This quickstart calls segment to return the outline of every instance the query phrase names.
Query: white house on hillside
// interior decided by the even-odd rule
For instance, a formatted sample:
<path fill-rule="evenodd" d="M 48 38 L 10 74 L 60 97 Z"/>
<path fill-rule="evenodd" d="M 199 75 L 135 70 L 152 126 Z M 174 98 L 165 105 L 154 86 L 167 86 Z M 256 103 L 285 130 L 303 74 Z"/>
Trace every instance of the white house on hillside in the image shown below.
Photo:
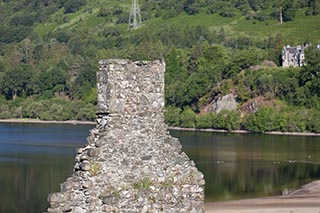
<path fill-rule="evenodd" d="M 305 65 L 305 56 L 304 51 L 306 47 L 307 49 L 307 45 L 305 46 L 301 46 L 299 45 L 295 47 L 291 47 L 290 45 L 283 47 L 282 52 L 282 65 L 283 67 L 287 67 L 291 66 L 296 67 Z"/>

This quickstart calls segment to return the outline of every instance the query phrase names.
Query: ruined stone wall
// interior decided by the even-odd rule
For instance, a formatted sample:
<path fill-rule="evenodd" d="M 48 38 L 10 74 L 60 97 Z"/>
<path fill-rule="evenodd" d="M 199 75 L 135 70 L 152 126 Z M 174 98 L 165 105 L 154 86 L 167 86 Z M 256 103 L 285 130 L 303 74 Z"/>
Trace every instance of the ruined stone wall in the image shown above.
<path fill-rule="evenodd" d="M 74 173 L 61 186 L 61 192 L 51 193 L 48 197 L 49 207 L 47 212 L 173 212 L 204 212 L 203 206 L 204 196 L 204 183 L 203 175 L 197 169 L 195 165 L 181 149 L 179 141 L 168 134 L 163 115 L 164 107 L 164 81 L 165 63 L 160 61 L 146 62 L 135 62 L 124 60 L 109 59 L 99 61 L 100 66 L 97 76 L 98 96 L 97 127 L 91 130 L 87 145 L 83 148 L 78 149 L 78 153 L 75 159 Z"/>
<path fill-rule="evenodd" d="M 119 60 L 109 59 L 109 60 L 100 60 L 100 68 L 97 75 L 98 101 L 98 114 L 101 118 L 105 116 L 111 117 L 108 121 L 108 128 L 113 129 L 130 130 L 130 134 L 134 131 L 148 131 L 150 134 L 165 130 L 164 119 L 163 115 L 164 109 L 164 78 L 165 64 L 158 61 L 150 62 L 132 62 L 125 60 Z"/>

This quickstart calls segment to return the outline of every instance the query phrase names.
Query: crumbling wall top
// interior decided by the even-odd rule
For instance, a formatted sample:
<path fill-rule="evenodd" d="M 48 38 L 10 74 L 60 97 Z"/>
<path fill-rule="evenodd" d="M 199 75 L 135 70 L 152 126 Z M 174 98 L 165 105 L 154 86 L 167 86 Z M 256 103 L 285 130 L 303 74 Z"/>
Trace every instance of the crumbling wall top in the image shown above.
<path fill-rule="evenodd" d="M 164 122 L 163 111 L 164 113 L 164 83 L 165 63 L 159 60 L 153 61 L 134 61 L 119 59 L 104 59 L 99 62 L 100 67 L 97 76 L 98 101 L 97 114 L 103 116 L 109 116 L 107 124 L 111 127 L 115 125 L 127 128 L 133 128 L 140 129 L 147 124 L 153 123 L 154 125 L 163 126 Z"/>

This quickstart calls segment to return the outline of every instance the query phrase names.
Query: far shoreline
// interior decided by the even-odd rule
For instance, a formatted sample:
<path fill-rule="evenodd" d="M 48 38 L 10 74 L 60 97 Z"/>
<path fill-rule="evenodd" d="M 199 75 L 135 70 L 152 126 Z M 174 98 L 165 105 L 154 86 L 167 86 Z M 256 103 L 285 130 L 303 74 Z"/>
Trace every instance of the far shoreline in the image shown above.
<path fill-rule="evenodd" d="M 49 120 L 51 121 L 35 119 L 23 118 L 17 118 L 15 119 L 0 119 L 0 123 L 22 123 L 39 124 L 63 124 L 80 125 L 92 125 L 96 124 L 96 122 L 90 121 L 72 120 L 61 121 Z"/>
<path fill-rule="evenodd" d="M 168 130 L 188 131 L 199 132 L 208 132 L 225 133 L 246 134 L 256 134 L 277 135 L 298 136 L 320 136 L 320 133 L 304 132 L 287 132 L 273 131 L 262 133 L 256 133 L 244 130 L 231 130 L 231 131 L 219 129 L 210 129 L 196 128 L 174 127 L 168 127 Z M 0 119 L 0 123 L 20 123 L 41 124 L 61 124 L 82 125 L 95 125 L 98 124 L 94 121 L 69 120 L 62 121 L 52 120 L 44 120 L 28 118 L 12 118 L 10 119 Z"/>
<path fill-rule="evenodd" d="M 304 132 L 288 132 L 272 131 L 261 133 L 256 133 L 245 130 L 230 130 L 232 131 L 217 129 L 211 129 L 193 128 L 175 127 L 170 127 L 167 129 L 172 130 L 193 131 L 196 132 L 207 132 L 226 133 L 245 134 L 258 134 L 275 135 L 279 135 L 298 136 L 320 136 L 320 133 Z"/>

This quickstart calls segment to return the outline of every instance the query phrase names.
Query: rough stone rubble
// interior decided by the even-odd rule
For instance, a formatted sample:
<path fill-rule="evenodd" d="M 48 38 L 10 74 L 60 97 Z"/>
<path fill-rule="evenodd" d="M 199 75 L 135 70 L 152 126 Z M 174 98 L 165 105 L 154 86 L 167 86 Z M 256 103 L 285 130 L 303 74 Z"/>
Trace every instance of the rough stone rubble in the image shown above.
<path fill-rule="evenodd" d="M 165 63 L 160 61 L 147 62 L 143 61 L 135 62 L 124 60 L 109 59 L 99 61 L 100 68 L 97 74 L 98 96 L 97 127 L 90 131 L 87 145 L 83 148 L 79 148 L 77 152 L 73 174 L 61 186 L 61 192 L 49 194 L 48 199 L 50 206 L 46 212 L 73 212 L 77 213 L 94 212 L 197 212 L 204 212 L 204 178 L 202 173 L 198 171 L 195 165 L 181 149 L 179 141 L 169 135 L 163 118 L 164 104 L 164 81 Z"/>

